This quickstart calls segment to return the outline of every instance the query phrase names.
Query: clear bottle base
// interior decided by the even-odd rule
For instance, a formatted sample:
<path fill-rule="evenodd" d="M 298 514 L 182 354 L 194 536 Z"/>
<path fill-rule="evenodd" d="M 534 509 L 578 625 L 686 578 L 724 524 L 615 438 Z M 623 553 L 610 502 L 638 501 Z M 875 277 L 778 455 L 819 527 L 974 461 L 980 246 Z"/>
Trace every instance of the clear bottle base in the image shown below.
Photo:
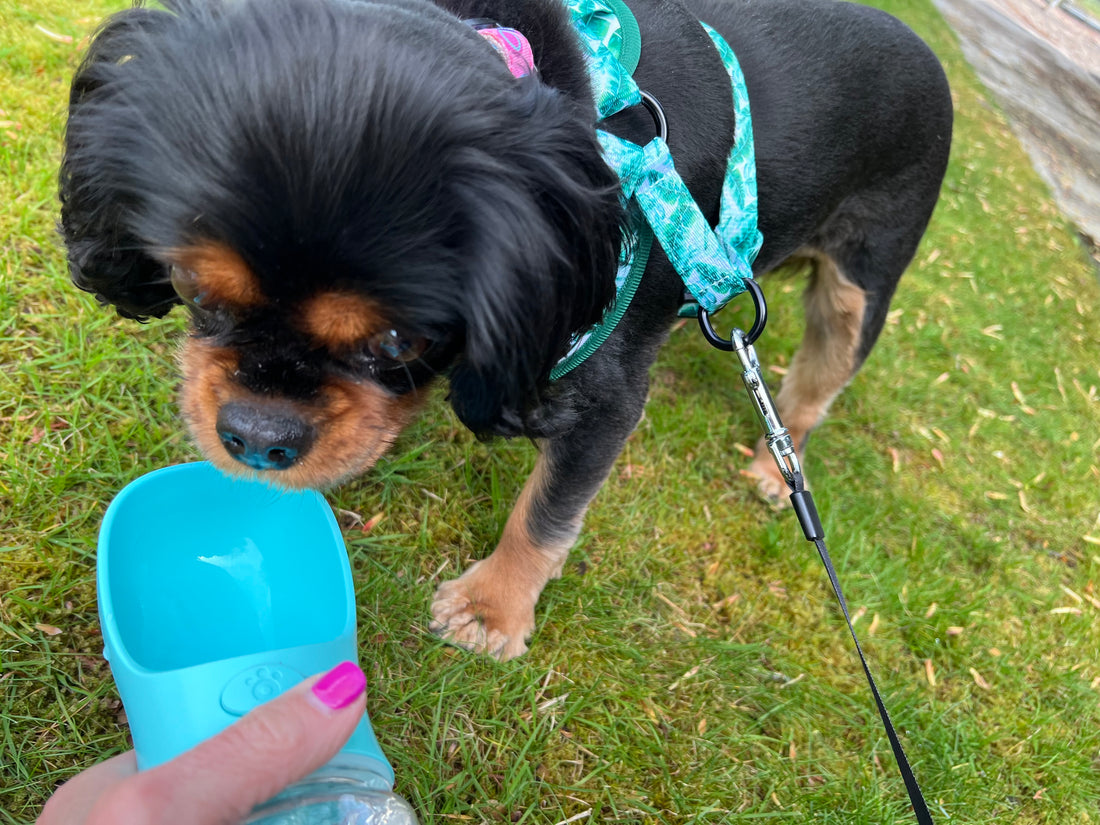
<path fill-rule="evenodd" d="M 401 797 L 393 793 L 387 781 L 376 773 L 353 761 L 338 758 L 255 809 L 241 825 L 418 825 L 418 820 L 411 806 Z"/>

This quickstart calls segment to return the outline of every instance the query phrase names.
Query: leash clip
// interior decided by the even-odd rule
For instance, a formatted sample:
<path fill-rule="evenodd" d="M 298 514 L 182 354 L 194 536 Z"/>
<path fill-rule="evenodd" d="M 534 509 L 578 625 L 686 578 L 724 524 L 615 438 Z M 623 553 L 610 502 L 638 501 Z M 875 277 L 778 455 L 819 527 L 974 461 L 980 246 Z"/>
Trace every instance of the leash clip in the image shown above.
<path fill-rule="evenodd" d="M 759 421 L 763 428 L 766 443 L 777 466 L 790 488 L 794 489 L 797 477 L 801 476 L 801 469 L 789 431 L 783 426 L 764 378 L 754 346 L 747 340 L 744 332 L 735 328 L 731 334 L 730 342 L 742 365 L 742 378 Z"/>

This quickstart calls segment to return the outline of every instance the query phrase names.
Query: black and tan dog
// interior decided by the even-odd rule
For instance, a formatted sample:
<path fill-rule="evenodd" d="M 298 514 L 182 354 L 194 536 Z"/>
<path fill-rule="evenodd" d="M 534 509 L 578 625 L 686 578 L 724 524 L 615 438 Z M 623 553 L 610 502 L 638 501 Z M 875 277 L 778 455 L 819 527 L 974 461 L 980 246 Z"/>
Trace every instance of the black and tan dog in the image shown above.
<path fill-rule="evenodd" d="M 164 9 L 133 8 L 108 20 L 74 79 L 61 178 L 62 224 L 75 283 L 130 318 L 162 315 L 181 302 L 192 315 L 193 332 L 182 348 L 182 412 L 201 451 L 227 472 L 255 472 L 290 487 L 326 487 L 368 470 L 419 408 L 428 382 L 443 376 L 457 416 L 478 435 L 528 436 L 540 441 L 540 456 L 494 553 L 437 591 L 433 629 L 458 644 L 503 658 L 521 654 L 534 625 L 534 606 L 547 581 L 559 573 L 589 505 L 643 411 L 649 370 L 681 303 L 683 284 L 656 248 L 631 308 L 611 338 L 582 366 L 555 384 L 548 376 L 574 334 L 597 321 L 611 298 L 624 214 L 615 177 L 602 158 L 585 64 L 565 10 L 554 0 L 170 0 Z M 883 13 L 853 4 L 813 0 L 631 0 L 644 43 L 635 80 L 663 104 L 676 166 L 708 219 L 717 219 L 720 185 L 734 130 L 728 76 L 698 20 L 714 25 L 735 49 L 747 80 L 755 129 L 762 247 L 754 268 L 761 275 L 795 255 L 810 259 L 804 341 L 778 394 L 778 405 L 799 449 L 879 336 L 897 282 L 917 247 L 937 198 L 948 155 L 953 116 L 948 88 L 938 61 L 912 31 Z M 523 32 L 532 45 L 539 75 L 516 80 L 493 49 L 463 20 L 487 17 Z M 653 137 L 653 119 L 638 106 L 600 126 L 640 144 Z M 775 496 L 783 483 L 765 452 L 752 465 Z"/>

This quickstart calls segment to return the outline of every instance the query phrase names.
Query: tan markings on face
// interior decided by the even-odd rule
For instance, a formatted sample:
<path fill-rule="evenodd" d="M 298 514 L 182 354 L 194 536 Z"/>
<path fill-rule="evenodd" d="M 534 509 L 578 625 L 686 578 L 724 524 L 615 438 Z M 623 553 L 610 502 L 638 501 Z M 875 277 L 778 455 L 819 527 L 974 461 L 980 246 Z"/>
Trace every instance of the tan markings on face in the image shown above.
<path fill-rule="evenodd" d="M 371 334 L 385 327 L 387 323 L 375 302 L 351 292 L 330 291 L 321 293 L 310 298 L 302 306 L 302 320 L 305 330 L 317 343 L 334 351 L 348 348 L 361 343 Z"/>
<path fill-rule="evenodd" d="M 222 469 L 233 472 L 243 471 L 244 467 L 231 459 L 222 446 L 217 433 L 216 423 L 218 412 L 223 404 L 240 399 L 244 389 L 233 382 L 231 377 L 237 368 L 238 359 L 234 351 L 204 343 L 195 339 L 186 339 L 179 353 L 179 360 L 182 376 L 180 402 L 181 412 L 190 429 L 194 440 L 202 453 Z"/>
<path fill-rule="evenodd" d="M 332 486 L 368 470 L 394 441 L 425 400 L 426 391 L 411 392 L 402 396 L 394 396 L 372 383 L 334 380 L 324 386 L 317 401 L 307 403 L 264 397 L 251 392 L 234 380 L 238 359 L 232 350 L 216 346 L 191 337 L 184 343 L 179 357 L 183 379 L 180 406 L 196 445 L 210 461 L 227 473 L 262 477 L 278 486 L 319 489 Z M 291 410 L 315 428 L 316 435 L 312 446 L 299 462 L 286 470 L 258 472 L 237 461 L 226 452 L 217 431 L 217 418 L 222 405 L 232 402 L 277 405 L 280 411 Z"/>
<path fill-rule="evenodd" d="M 238 254 L 222 244 L 208 243 L 173 251 L 168 255 L 169 259 L 184 269 L 194 273 L 203 303 L 223 304 L 233 307 L 247 308 L 263 303 L 265 299 L 256 276 Z"/>
<path fill-rule="evenodd" d="M 305 461 L 289 469 L 288 486 L 318 488 L 330 486 L 365 472 L 385 453 L 426 400 L 426 388 L 395 397 L 373 383 L 342 380 L 329 382 L 324 389 L 320 419 L 314 422 L 319 434 Z"/>

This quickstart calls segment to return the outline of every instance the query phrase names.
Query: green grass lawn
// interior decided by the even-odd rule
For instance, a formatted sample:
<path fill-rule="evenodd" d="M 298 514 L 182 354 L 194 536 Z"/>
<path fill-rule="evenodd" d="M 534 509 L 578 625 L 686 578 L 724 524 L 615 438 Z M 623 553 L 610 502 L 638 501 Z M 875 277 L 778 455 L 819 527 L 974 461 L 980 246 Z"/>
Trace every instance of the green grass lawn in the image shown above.
<path fill-rule="evenodd" d="M 1070 5 L 1076 6 L 1080 10 L 1091 16 L 1094 21 L 1100 22 L 1100 0 L 1074 0 Z"/>
<path fill-rule="evenodd" d="M 530 654 L 503 665 L 443 646 L 425 630 L 433 588 L 491 548 L 535 454 L 526 442 L 481 445 L 461 429 L 440 398 L 371 475 L 330 495 L 334 507 L 382 520 L 371 530 L 345 532 L 357 580 L 362 657 L 375 729 L 398 774 L 398 788 L 429 822 L 723 823 L 762 820 L 908 824 L 908 802 L 823 572 L 789 512 L 775 514 L 757 499 L 735 444 L 753 444 L 757 431 L 732 358 L 711 350 L 689 325 L 674 334 L 654 372 L 649 410 L 596 503 L 563 575 L 544 594 Z M 808 473 L 867 652 L 938 822 L 1100 823 L 1100 288 L 1085 255 L 928 0 L 879 0 L 918 30 L 942 57 L 953 83 L 957 112 L 955 149 L 939 207 L 874 354 L 812 441 Z M 67 83 L 85 36 L 117 0 L 0 0 L 0 726 L 0 823 L 31 821 L 57 782 L 128 745 L 125 720 L 101 653 L 94 588 L 95 533 L 108 501 L 128 481 L 159 466 L 194 459 L 175 409 L 173 349 L 181 318 L 140 326 L 117 319 L 70 286 L 55 231 L 55 180 Z M 772 325 L 757 347 L 768 365 L 785 366 L 799 339 L 798 281 L 771 280 Z"/>

